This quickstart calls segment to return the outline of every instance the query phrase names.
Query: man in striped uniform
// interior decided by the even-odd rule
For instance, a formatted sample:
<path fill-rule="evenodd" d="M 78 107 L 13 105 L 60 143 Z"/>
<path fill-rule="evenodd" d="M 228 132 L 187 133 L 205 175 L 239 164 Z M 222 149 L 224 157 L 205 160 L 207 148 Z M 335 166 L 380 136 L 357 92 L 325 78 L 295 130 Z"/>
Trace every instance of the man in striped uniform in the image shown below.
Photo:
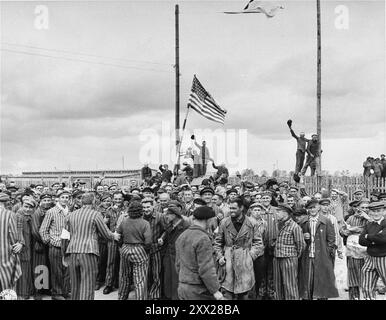
<path fill-rule="evenodd" d="M 386 220 L 383 215 L 385 208 L 385 204 L 382 202 L 374 202 L 369 204 L 370 216 L 372 217 L 373 221 L 367 223 L 359 238 L 359 244 L 368 248 L 367 249 L 368 257 L 365 258 L 365 262 L 362 268 L 362 287 L 364 298 L 367 300 L 375 299 L 375 289 L 377 281 L 380 277 L 386 284 Z"/>
<path fill-rule="evenodd" d="M 108 242 L 99 234 L 98 244 L 99 246 L 99 251 L 98 270 L 96 288 L 97 291 L 104 285 L 106 277 L 107 259 L 108 256 L 107 245 Z M 107 192 L 102 192 L 97 194 L 96 199 L 96 203 L 98 198 L 100 202 L 96 210 L 101 213 L 103 219 L 105 218 L 107 211 L 111 205 L 112 201 L 111 195 Z"/>
<path fill-rule="evenodd" d="M 129 276 L 125 270 L 128 270 L 130 264 L 133 274 L 133 280 L 136 300 L 147 300 L 147 282 L 149 258 L 147 252 L 149 249 L 152 242 L 151 228 L 149 222 L 143 219 L 142 204 L 137 201 L 132 201 L 129 206 L 128 211 L 129 216 L 124 218 L 117 228 L 117 233 L 122 236 L 122 242 L 123 244 L 120 252 L 122 264 L 121 262 L 120 287 L 121 285 L 119 300 L 127 300 L 129 293 Z"/>
<path fill-rule="evenodd" d="M 276 209 L 271 205 L 272 197 L 272 193 L 269 191 L 265 191 L 262 196 L 262 205 L 264 206 L 264 210 L 261 215 L 262 219 L 266 220 L 267 226 L 266 232 L 267 234 L 267 239 L 268 241 L 265 247 L 264 257 L 265 263 L 265 268 L 261 286 L 260 291 L 260 295 L 263 300 L 275 300 L 275 291 L 273 275 L 273 267 L 274 247 L 276 240 L 278 232 L 277 218 Z"/>
<path fill-rule="evenodd" d="M 274 251 L 274 261 L 273 261 L 275 285 L 276 300 L 299 300 L 298 275 L 298 260 L 301 256 L 306 245 L 304 239 L 303 233 L 300 227 L 292 218 L 292 209 L 286 205 L 279 205 L 276 210 L 277 214 L 279 230 Z"/>
<path fill-rule="evenodd" d="M 5 208 L 5 204 L 10 201 L 10 197 L 4 193 L 0 193 L 0 292 L 1 292 L 7 289 L 15 290 L 16 281 L 21 277 L 21 267 L 19 257 L 19 253 L 22 248 L 22 244 L 18 240 L 17 223 L 13 212 Z"/>
<path fill-rule="evenodd" d="M 70 197 L 70 192 L 65 190 L 58 190 L 58 201 L 55 207 L 47 211 L 39 231 L 42 241 L 49 246 L 49 257 L 52 286 L 52 300 L 63 300 L 69 297 L 70 281 L 68 268 L 62 264 L 63 256 L 61 249 L 61 234 L 66 225 L 66 221 L 69 211 L 68 205 Z"/>
<path fill-rule="evenodd" d="M 31 198 L 24 198 L 21 208 L 17 211 L 16 215 L 18 234 L 20 238 L 19 240 L 23 242 L 23 247 L 20 253 L 20 257 L 22 273 L 21 277 L 18 280 L 16 286 L 16 291 L 19 299 L 24 299 L 28 300 L 34 292 L 33 280 L 32 273 L 32 232 L 31 217 L 34 211 L 36 204 L 34 200 L 30 197 Z"/>
<path fill-rule="evenodd" d="M 345 237 L 346 241 L 347 272 L 348 280 L 349 300 L 360 300 L 361 274 L 361 270 L 364 264 L 365 258 L 367 256 L 366 251 L 366 247 L 359 245 L 359 237 L 365 226 L 371 219 L 368 214 L 369 201 L 364 198 L 359 204 L 353 214 L 349 216 L 346 222 L 339 231 Z M 354 204 L 352 206 L 354 209 Z"/>
<path fill-rule="evenodd" d="M 105 282 L 106 286 L 103 291 L 103 294 L 108 294 L 113 291 L 113 286 L 118 287 L 119 265 L 120 265 L 119 250 L 117 242 L 113 241 L 109 241 L 107 245 L 108 256 L 107 261 L 106 278 Z M 123 202 L 123 194 L 119 191 L 113 193 L 113 206 L 106 212 L 105 221 L 111 231 L 114 232 L 116 231 L 117 222 L 119 217 L 123 214 L 125 210 Z"/>
<path fill-rule="evenodd" d="M 49 273 L 48 246 L 44 244 L 40 235 L 39 232 L 40 227 L 47 212 L 52 206 L 52 195 L 48 193 L 43 193 L 40 198 L 40 204 L 37 209 L 33 213 L 31 222 L 32 226 L 33 249 L 32 254 L 32 269 L 35 286 L 35 290 L 36 288 L 34 299 L 37 300 L 41 300 L 42 298 L 41 294 L 43 289 L 49 290 Z M 43 281 L 39 282 L 39 287 L 35 282 L 39 280 L 37 279 L 42 273 L 48 276 L 47 280 L 43 275 Z"/>
<path fill-rule="evenodd" d="M 149 198 L 142 199 L 142 204 L 144 216 L 144 219 L 149 222 L 151 228 L 152 236 L 152 242 L 149 253 L 149 261 L 148 284 L 148 298 L 152 300 L 157 300 L 161 298 L 161 268 L 162 264 L 161 260 L 160 245 L 158 244 L 158 240 L 161 236 L 164 230 L 162 222 L 162 214 L 154 211 L 154 203 L 153 199 Z"/>
<path fill-rule="evenodd" d="M 82 196 L 82 207 L 69 214 L 66 227 L 67 235 L 69 232 L 69 237 L 63 237 L 64 239 L 69 238 L 70 241 L 66 250 L 66 255 L 69 255 L 69 269 L 71 281 L 71 292 L 72 300 L 94 300 L 94 292 L 97 273 L 98 258 L 99 254 L 98 239 L 98 234 L 107 240 L 113 241 L 119 239 L 118 235 L 114 235 L 106 226 L 100 213 L 93 209 L 95 202 L 95 196 L 91 193 L 84 193 Z"/>

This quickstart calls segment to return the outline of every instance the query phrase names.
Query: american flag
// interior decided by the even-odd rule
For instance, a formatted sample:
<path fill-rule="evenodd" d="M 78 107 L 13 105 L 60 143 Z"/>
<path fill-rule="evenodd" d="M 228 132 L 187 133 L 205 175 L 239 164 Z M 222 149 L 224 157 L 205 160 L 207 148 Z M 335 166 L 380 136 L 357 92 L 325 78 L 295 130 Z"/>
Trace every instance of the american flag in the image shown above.
<path fill-rule="evenodd" d="M 195 75 L 194 75 L 191 92 L 188 102 L 188 107 L 190 107 L 206 118 L 210 120 L 224 124 L 225 116 L 227 111 L 219 106 L 211 96 L 204 88 L 199 81 Z"/>

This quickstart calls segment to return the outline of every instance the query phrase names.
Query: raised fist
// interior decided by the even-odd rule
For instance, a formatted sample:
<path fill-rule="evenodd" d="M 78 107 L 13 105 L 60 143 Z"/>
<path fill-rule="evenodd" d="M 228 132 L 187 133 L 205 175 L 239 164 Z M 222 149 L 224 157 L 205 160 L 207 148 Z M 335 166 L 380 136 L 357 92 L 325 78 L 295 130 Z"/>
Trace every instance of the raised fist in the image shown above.
<path fill-rule="evenodd" d="M 191 135 L 191 139 L 194 140 L 195 138 L 195 136 L 193 135 Z"/>
<path fill-rule="evenodd" d="M 292 124 L 292 120 L 287 120 L 287 124 L 289 128 L 290 127 L 291 129 Z"/>

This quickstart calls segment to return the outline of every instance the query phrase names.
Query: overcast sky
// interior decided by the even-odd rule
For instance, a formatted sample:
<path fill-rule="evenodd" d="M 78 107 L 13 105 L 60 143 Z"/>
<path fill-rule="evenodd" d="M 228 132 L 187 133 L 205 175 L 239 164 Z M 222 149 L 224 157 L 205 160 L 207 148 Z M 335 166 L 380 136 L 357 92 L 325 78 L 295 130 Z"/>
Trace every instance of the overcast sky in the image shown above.
<path fill-rule="evenodd" d="M 78 2 L 1 2 L 1 173 L 61 169 L 121 169 L 123 155 L 126 170 L 141 167 L 140 154 L 145 143 L 139 137 L 148 128 L 161 132 L 162 121 L 168 121 L 174 127 L 174 1 Z M 194 73 L 220 105 L 228 111 L 224 126 L 208 121 L 192 111 L 188 118 L 187 129 L 247 129 L 247 166 L 258 172 L 264 169 L 270 171 L 277 162 L 281 170 L 294 170 L 296 142 L 290 135 L 285 121 L 292 118 L 295 132 L 305 131 L 308 138 L 316 129 L 316 1 L 275 1 L 270 4 L 284 4 L 286 8 L 269 20 L 263 14 L 225 15 L 220 11 L 239 10 L 246 4 L 242 1 L 180 1 L 181 125 Z M 332 172 L 345 169 L 355 172 L 362 172 L 362 163 L 368 155 L 377 156 L 386 152 L 385 63 L 385 4 L 380 1 L 322 1 L 322 105 L 323 169 Z M 335 27 L 335 8 L 343 3 L 349 10 L 349 28 L 341 31 Z M 37 29 L 34 24 L 36 4 L 47 6 L 49 17 L 48 29 Z M 220 162 L 228 159 L 214 159 Z"/>

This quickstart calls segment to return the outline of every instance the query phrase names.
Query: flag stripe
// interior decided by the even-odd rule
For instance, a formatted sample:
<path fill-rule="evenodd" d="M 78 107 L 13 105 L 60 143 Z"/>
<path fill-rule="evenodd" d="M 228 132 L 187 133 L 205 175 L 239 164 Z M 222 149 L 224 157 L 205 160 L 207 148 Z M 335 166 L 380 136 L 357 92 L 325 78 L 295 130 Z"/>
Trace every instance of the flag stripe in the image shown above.
<path fill-rule="evenodd" d="M 195 107 L 194 109 L 202 114 L 204 114 L 210 117 L 218 120 L 223 122 L 224 120 L 224 116 L 213 113 L 210 109 L 211 108 L 205 108 L 206 104 L 202 105 L 196 98 L 192 98 L 189 100 L 189 104 L 194 107 Z"/>
<path fill-rule="evenodd" d="M 190 107 L 203 116 L 208 119 L 212 121 L 218 122 L 223 124 L 225 119 L 225 115 L 227 111 L 221 108 L 204 88 L 196 77 L 194 75 L 191 92 L 188 102 L 188 107 Z"/>
<path fill-rule="evenodd" d="M 204 100 L 203 105 L 209 107 L 205 110 L 214 115 L 222 119 L 223 117 L 224 119 L 225 115 L 224 113 L 220 113 L 216 110 L 214 110 L 210 103 L 209 103 L 206 98 L 205 101 Z M 197 105 L 201 106 L 201 102 L 195 94 L 191 94 L 189 101 L 191 102 L 195 102 Z"/>

